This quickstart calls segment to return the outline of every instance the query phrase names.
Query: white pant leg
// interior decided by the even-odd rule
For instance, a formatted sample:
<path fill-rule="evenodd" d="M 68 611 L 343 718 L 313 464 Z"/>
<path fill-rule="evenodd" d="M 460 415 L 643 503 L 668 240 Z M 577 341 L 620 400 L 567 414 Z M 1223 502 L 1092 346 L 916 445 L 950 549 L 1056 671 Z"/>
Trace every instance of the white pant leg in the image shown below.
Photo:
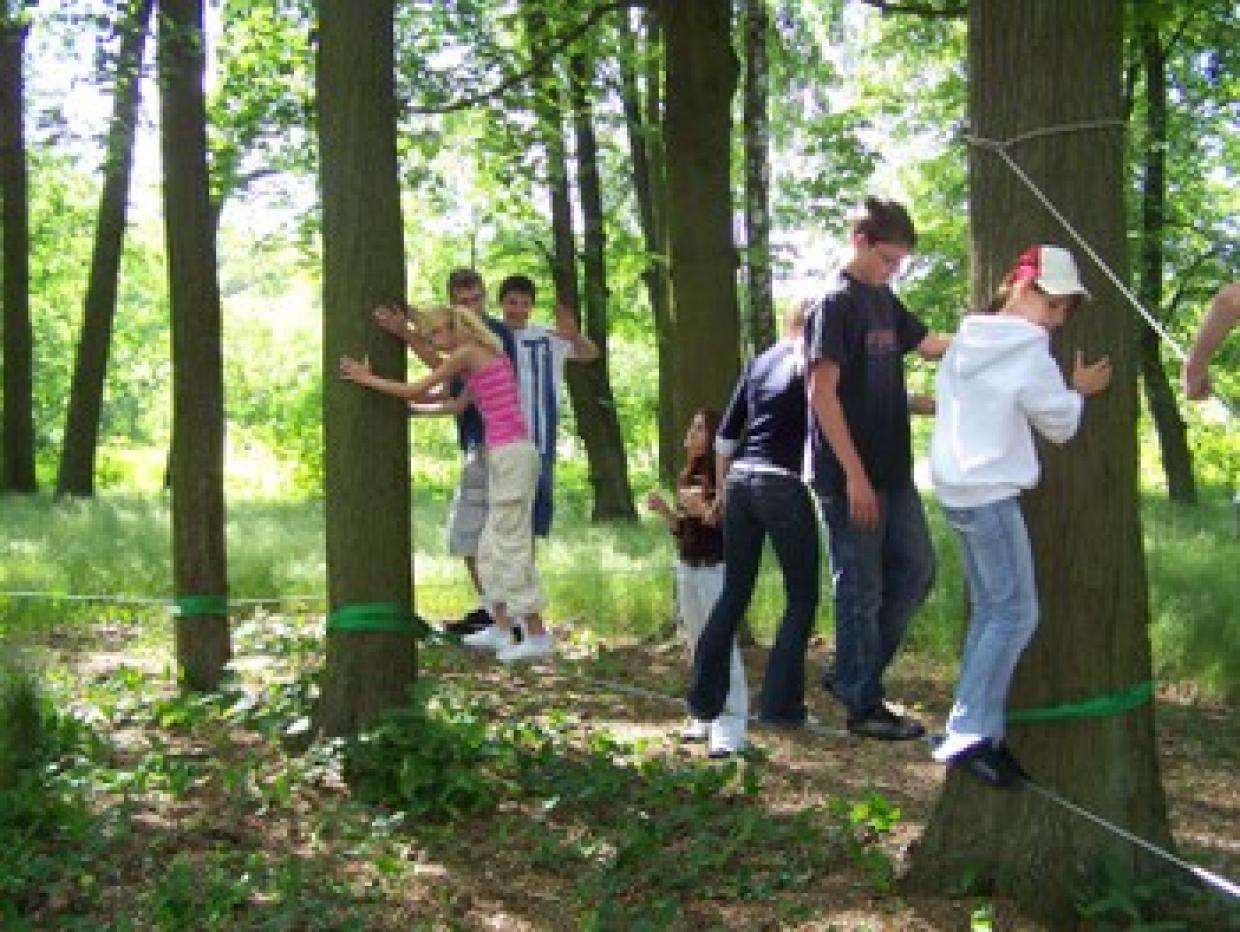
<path fill-rule="evenodd" d="M 540 612 L 545 603 L 533 557 L 532 507 L 539 466 L 538 453 L 528 441 L 519 441 L 492 449 L 488 456 L 488 509 L 478 551 L 478 571 L 487 600 L 506 605 L 509 616 L 515 620 L 523 616 Z"/>
<path fill-rule="evenodd" d="M 722 591 L 724 579 L 724 567 L 722 563 L 709 567 L 692 567 L 678 562 L 677 571 L 678 598 L 691 658 L 713 607 Z M 741 652 L 735 641 L 732 646 L 730 669 L 729 689 L 721 716 L 712 724 L 711 749 L 738 750 L 744 745 L 748 715 L 748 694 Z"/>

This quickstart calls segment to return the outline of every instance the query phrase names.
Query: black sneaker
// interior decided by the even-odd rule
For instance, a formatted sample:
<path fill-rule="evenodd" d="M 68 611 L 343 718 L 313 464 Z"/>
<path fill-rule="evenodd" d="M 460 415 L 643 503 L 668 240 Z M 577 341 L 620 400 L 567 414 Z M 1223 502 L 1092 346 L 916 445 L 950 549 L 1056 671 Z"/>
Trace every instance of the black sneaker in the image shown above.
<path fill-rule="evenodd" d="M 466 614 L 463 618 L 457 621 L 446 623 L 443 628 L 447 633 L 462 636 L 483 630 L 493 624 L 493 619 L 486 609 L 479 607 Z"/>
<path fill-rule="evenodd" d="M 1018 789 L 1025 779 L 1024 772 L 1009 752 L 988 741 L 978 752 L 964 757 L 959 764 L 964 770 L 980 780 L 1000 789 Z"/>
<path fill-rule="evenodd" d="M 847 726 L 849 733 L 855 736 L 892 741 L 914 740 L 922 737 L 925 733 L 924 726 L 915 719 L 895 713 L 884 704 L 867 715 L 848 719 Z"/>

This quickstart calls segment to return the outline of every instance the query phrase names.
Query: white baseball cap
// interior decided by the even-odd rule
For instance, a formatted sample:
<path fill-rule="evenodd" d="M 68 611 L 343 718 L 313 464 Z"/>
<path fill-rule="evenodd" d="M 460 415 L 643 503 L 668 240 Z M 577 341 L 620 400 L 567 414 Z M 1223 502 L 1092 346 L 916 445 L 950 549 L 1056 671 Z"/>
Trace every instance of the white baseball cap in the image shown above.
<path fill-rule="evenodd" d="M 1072 254 L 1066 249 L 1052 245 L 1035 245 L 1023 251 L 1005 280 L 1009 285 L 1024 281 L 1032 281 L 1045 293 L 1052 296 L 1080 295 L 1089 300 L 1090 294 L 1081 282 L 1079 272 Z"/>

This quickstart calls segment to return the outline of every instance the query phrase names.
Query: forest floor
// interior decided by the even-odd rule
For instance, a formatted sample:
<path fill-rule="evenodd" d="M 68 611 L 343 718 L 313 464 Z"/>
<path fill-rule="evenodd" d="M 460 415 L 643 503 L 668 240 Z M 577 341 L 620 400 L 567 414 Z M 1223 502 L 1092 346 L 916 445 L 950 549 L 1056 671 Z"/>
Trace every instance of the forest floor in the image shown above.
<path fill-rule="evenodd" d="M 486 716 L 509 723 L 542 722 L 545 732 L 510 729 L 494 760 L 543 769 L 478 787 L 449 765 L 438 773 L 487 804 L 443 819 L 357 801 L 330 754 L 289 748 L 306 680 L 319 663 L 321 620 L 268 617 L 234 631 L 236 680 L 223 700 L 179 698 L 169 682 L 169 644 L 150 645 L 125 625 L 76 630 L 45 642 L 46 664 L 73 683 L 75 706 L 107 740 L 109 781 L 95 776 L 89 803 L 107 839 L 28 900 L 23 917 L 33 928 L 682 929 L 1043 929 L 1004 898 L 966 890 L 953 897 L 902 892 L 898 877 L 945 777 L 920 742 L 893 744 L 850 738 L 838 707 L 815 683 L 827 646 L 817 640 L 811 647 L 809 701 L 817 726 L 796 732 L 751 730 L 752 758 L 726 764 L 705 761 L 703 749 L 678 742 L 685 661 L 680 643 L 567 644 L 553 665 L 511 668 L 447 643 L 421 651 L 422 675 L 484 705 Z M 1163 688 L 1157 698 L 1159 753 L 1171 824 L 1181 857 L 1231 879 L 1240 875 L 1240 720 L 1235 709 Z M 951 671 L 907 655 L 892 668 L 888 690 L 930 725 L 941 724 L 950 705 Z M 1240 927 L 1240 913 L 1201 894 L 1197 920 L 1161 928 Z M 751 688 L 761 674 L 764 650 L 746 649 Z M 549 756 L 569 757 L 569 746 L 584 753 L 571 768 Z M 407 761 L 401 779 L 415 780 Z"/>

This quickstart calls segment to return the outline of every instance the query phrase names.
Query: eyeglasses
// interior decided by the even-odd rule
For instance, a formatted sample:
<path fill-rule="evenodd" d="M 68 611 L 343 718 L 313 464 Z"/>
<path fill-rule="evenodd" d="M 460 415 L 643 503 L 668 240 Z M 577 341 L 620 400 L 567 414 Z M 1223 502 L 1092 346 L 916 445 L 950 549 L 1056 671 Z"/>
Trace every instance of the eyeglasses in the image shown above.
<path fill-rule="evenodd" d="M 910 256 L 907 252 L 897 251 L 890 246 L 872 245 L 871 249 L 878 257 L 891 276 L 899 276 L 908 268 Z"/>

